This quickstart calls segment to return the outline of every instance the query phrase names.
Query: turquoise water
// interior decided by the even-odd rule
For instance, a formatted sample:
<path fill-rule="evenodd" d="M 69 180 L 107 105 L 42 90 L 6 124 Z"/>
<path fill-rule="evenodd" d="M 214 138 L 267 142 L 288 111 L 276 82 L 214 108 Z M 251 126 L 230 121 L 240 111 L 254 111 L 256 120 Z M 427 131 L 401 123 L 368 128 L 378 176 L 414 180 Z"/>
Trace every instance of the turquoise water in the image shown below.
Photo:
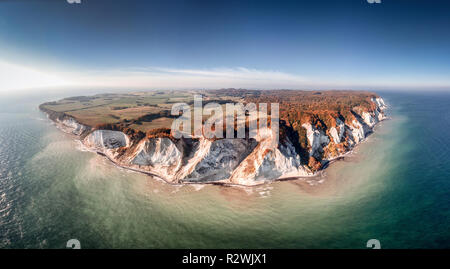
<path fill-rule="evenodd" d="M 68 239 L 79 239 L 82 248 L 365 248 L 367 240 L 374 238 L 380 240 L 382 248 L 450 248 L 450 138 L 450 94 L 414 94 L 385 92 L 381 94 L 389 104 L 391 119 L 380 124 L 373 135 L 344 160 L 332 164 L 320 178 L 276 183 L 254 188 L 231 188 L 216 186 L 171 186 L 147 176 L 117 168 L 98 155 L 83 150 L 74 138 L 59 131 L 36 108 L 40 102 L 57 99 L 61 96 L 19 97 L 2 98 L 0 102 L 0 248 L 64 248 Z"/>

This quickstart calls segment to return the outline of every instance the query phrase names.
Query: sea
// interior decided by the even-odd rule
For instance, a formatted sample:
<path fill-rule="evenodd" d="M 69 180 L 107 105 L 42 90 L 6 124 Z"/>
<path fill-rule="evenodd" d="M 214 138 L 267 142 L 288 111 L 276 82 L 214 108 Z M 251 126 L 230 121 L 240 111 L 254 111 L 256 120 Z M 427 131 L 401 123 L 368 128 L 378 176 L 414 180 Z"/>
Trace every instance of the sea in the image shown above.
<path fill-rule="evenodd" d="M 69 240 L 76 239 L 82 248 L 236 248 L 365 249 L 369 239 L 377 239 L 382 249 L 450 248 L 450 93 L 436 92 L 379 91 L 389 107 L 387 112 L 389 119 L 377 125 L 373 134 L 343 159 L 333 163 L 317 177 L 290 181 L 275 182 L 255 187 L 228 187 L 212 185 L 173 186 L 146 175 L 116 167 L 103 157 L 85 150 L 76 138 L 60 131 L 37 107 L 40 103 L 80 94 L 76 92 L 39 90 L 24 94 L 7 94 L 0 96 L 0 248 L 20 248 L 65 249 Z"/>

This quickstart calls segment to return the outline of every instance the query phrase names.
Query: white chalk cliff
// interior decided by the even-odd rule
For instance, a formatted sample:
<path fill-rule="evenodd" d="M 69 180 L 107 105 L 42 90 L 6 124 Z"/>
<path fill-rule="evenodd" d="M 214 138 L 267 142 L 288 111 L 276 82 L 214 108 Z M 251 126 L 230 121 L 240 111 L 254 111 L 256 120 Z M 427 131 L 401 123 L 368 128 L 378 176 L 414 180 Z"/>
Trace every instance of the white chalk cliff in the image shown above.
<path fill-rule="evenodd" d="M 155 175 L 171 183 L 221 183 L 247 185 L 255 185 L 278 179 L 313 175 L 314 171 L 308 165 L 308 160 L 303 160 L 291 138 L 284 137 L 278 142 L 274 142 L 270 129 L 258 130 L 261 135 L 253 139 L 224 139 L 212 140 L 201 137 L 193 139 L 177 139 L 170 137 L 145 137 L 135 141 L 121 131 L 107 130 L 93 130 L 89 127 L 81 124 L 71 117 L 63 117 L 57 116 L 54 120 L 61 130 L 79 136 L 83 144 L 94 151 L 104 155 L 119 166 Z M 318 128 L 309 122 L 302 123 L 302 127 L 306 130 L 308 146 L 306 150 L 310 158 L 313 157 L 323 164 L 351 150 L 356 145 L 361 142 L 372 132 L 375 125 L 386 118 L 383 111 L 387 107 L 382 98 L 371 98 L 375 108 L 371 111 L 365 111 L 357 107 L 352 110 L 354 117 L 351 119 L 335 118 L 335 125 L 325 130 Z"/>

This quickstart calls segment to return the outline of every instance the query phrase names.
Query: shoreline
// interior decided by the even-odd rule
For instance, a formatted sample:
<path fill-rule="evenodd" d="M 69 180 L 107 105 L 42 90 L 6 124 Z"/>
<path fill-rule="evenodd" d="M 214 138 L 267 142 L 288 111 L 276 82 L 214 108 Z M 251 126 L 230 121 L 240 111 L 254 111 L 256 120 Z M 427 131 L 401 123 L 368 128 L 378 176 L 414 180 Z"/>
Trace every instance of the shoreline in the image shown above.
<path fill-rule="evenodd" d="M 371 132 L 367 134 L 366 138 L 354 146 L 351 150 L 329 160 L 324 164 L 322 168 L 313 174 L 305 176 L 293 176 L 281 177 L 271 180 L 264 180 L 259 183 L 249 185 L 227 182 L 227 180 L 199 182 L 181 182 L 175 183 L 165 179 L 159 175 L 146 171 L 123 165 L 121 165 L 104 153 L 86 146 L 82 141 L 81 136 L 70 132 L 67 132 L 61 123 L 51 118 L 47 111 L 40 111 L 45 114 L 47 119 L 49 120 L 62 132 L 72 136 L 88 151 L 104 157 L 116 167 L 139 173 L 144 174 L 158 180 L 162 181 L 166 184 L 173 186 L 200 185 L 205 185 L 203 186 L 212 185 L 226 187 L 238 187 L 242 188 L 255 187 L 259 187 L 278 182 L 290 182 L 298 180 L 302 180 L 318 178 L 322 178 L 324 173 L 331 164 L 344 160 L 346 156 L 354 153 L 354 150 L 360 145 L 366 142 L 367 138 L 372 135 L 379 124 L 385 120 L 391 119 L 387 117 L 375 124 Z M 75 121 L 77 120 L 72 117 L 68 116 Z"/>
<path fill-rule="evenodd" d="M 239 184 L 233 183 L 225 182 L 225 180 L 221 181 L 194 182 L 187 182 L 175 183 L 171 182 L 156 174 L 146 171 L 140 170 L 135 168 L 124 166 L 119 164 L 104 153 L 93 149 L 89 148 L 82 143 L 80 139 L 76 139 L 87 149 L 85 150 L 103 157 L 116 167 L 135 172 L 147 175 L 157 180 L 163 181 L 166 184 L 173 186 L 201 185 L 213 185 L 227 187 L 246 187 L 244 188 L 253 187 L 259 187 L 270 184 L 275 182 L 290 181 L 305 179 L 309 179 L 317 177 L 321 177 L 322 170 L 320 170 L 314 174 L 309 176 L 289 177 L 280 178 L 272 180 L 261 181 L 261 183 L 250 185 Z M 71 134 L 67 134 L 75 137 L 79 137 L 78 136 Z M 341 156 L 335 159 L 345 158 Z M 334 160 L 329 162 L 330 164 L 335 161 Z"/>

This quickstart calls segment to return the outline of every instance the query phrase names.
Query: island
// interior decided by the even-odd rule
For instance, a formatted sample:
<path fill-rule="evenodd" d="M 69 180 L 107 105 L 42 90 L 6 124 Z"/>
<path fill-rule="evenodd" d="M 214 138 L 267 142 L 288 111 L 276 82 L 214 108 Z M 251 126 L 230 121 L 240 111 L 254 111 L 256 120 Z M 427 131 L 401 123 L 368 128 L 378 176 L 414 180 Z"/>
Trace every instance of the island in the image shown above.
<path fill-rule="evenodd" d="M 222 89 L 220 90 L 156 90 L 140 92 L 101 94 L 90 96 L 77 96 L 42 104 L 38 107 L 63 131 L 76 136 L 88 149 L 104 156 L 118 166 L 147 174 L 173 184 L 219 184 L 252 186 L 283 179 L 314 176 L 317 172 L 323 169 L 332 161 L 341 158 L 372 133 L 375 125 L 386 118 L 385 113 L 386 105 L 383 99 L 375 93 L 364 91 L 340 91 L 264 90 Z M 276 146 L 267 142 L 266 139 L 246 136 L 242 138 L 207 138 L 203 136 L 196 136 L 176 138 L 171 129 L 171 124 L 180 115 L 173 115 L 170 110 L 174 104 L 184 103 L 192 107 L 195 95 L 202 95 L 204 104 L 216 103 L 224 106 L 228 103 L 279 103 L 279 134 Z"/>

